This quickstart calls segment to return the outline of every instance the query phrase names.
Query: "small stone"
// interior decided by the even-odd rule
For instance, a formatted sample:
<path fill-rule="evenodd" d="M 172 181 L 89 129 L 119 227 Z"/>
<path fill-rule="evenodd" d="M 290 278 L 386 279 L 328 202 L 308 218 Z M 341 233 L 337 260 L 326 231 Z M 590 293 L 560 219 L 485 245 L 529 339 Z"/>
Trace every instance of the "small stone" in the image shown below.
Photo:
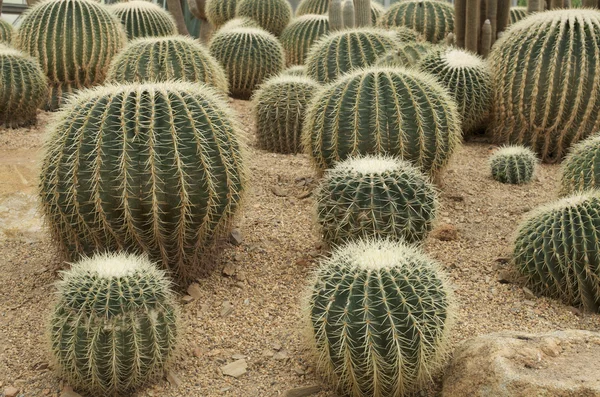
<path fill-rule="evenodd" d="M 232 303 L 228 301 L 224 301 L 221 306 L 220 316 L 222 317 L 226 317 L 231 314 L 234 310 L 234 307 Z"/>
<path fill-rule="evenodd" d="M 528 300 L 524 300 L 523 303 L 528 306 L 532 307 L 535 306 L 536 303 L 534 301 Z"/>
<path fill-rule="evenodd" d="M 195 347 L 193 350 L 193 355 L 198 358 L 204 356 L 205 352 L 205 350 L 199 347 Z"/>
<path fill-rule="evenodd" d="M 308 190 L 306 190 L 302 192 L 296 197 L 299 199 L 304 199 L 310 197 L 312 195 L 312 191 Z"/>
<path fill-rule="evenodd" d="M 63 390 L 63 391 L 60 396 L 61 397 L 82 397 L 81 395 L 75 392 L 71 389 L 69 390 Z"/>
<path fill-rule="evenodd" d="M 231 231 L 229 240 L 232 245 L 238 246 L 242 244 L 243 240 L 241 231 L 237 228 L 236 228 Z"/>
<path fill-rule="evenodd" d="M 536 298 L 535 294 L 528 288 L 527 287 L 523 287 L 523 291 L 526 298 L 532 300 Z"/>
<path fill-rule="evenodd" d="M 246 357 L 245 355 L 241 354 L 234 354 L 230 357 L 235 360 L 245 359 Z"/>
<path fill-rule="evenodd" d="M 278 352 L 274 354 L 272 358 L 275 360 L 281 361 L 286 360 L 289 358 L 289 354 L 284 350 L 280 351 L 278 351 Z"/>
<path fill-rule="evenodd" d="M 194 301 L 195 300 L 194 297 L 193 297 L 189 295 L 185 295 L 181 298 L 181 302 L 184 304 L 188 304 Z"/>
<path fill-rule="evenodd" d="M 498 282 L 502 284 L 507 284 L 512 282 L 512 273 L 508 270 L 502 270 L 498 273 L 497 280 Z"/>
<path fill-rule="evenodd" d="M 236 275 L 236 279 L 239 281 L 246 281 L 247 277 L 245 272 L 241 271 L 237 271 Z"/>
<path fill-rule="evenodd" d="M 278 342 L 276 342 L 272 344 L 272 348 L 277 351 L 281 350 L 282 348 L 282 344 Z"/>
<path fill-rule="evenodd" d="M 575 315 L 579 317 L 583 315 L 582 314 L 581 310 L 577 308 L 572 306 L 568 306 L 567 308 L 569 312 L 570 312 Z"/>
<path fill-rule="evenodd" d="M 19 390 L 17 388 L 8 386 L 4 390 L 4 396 L 7 397 L 16 397 L 17 394 Z"/>
<path fill-rule="evenodd" d="M 443 224 L 434 229 L 432 233 L 432 237 L 441 241 L 453 241 L 458 240 L 459 236 L 458 235 L 458 231 L 453 225 L 447 224 Z"/>
<path fill-rule="evenodd" d="M 313 385 L 311 386 L 305 386 L 287 390 L 283 395 L 283 397 L 304 397 L 312 395 L 317 393 L 321 391 L 321 386 L 317 385 Z"/>
<path fill-rule="evenodd" d="M 229 277 L 233 277 L 236 273 L 236 266 L 235 266 L 231 264 L 226 264 L 223 269 L 222 274 Z"/>
<path fill-rule="evenodd" d="M 250 303 L 250 299 L 246 298 L 245 300 L 244 298 L 243 304 L 245 305 L 249 305 Z"/>
<path fill-rule="evenodd" d="M 188 295 L 189 295 L 195 299 L 200 299 L 202 296 L 202 290 L 199 284 L 197 283 L 193 283 L 188 286 L 187 291 Z"/>
<path fill-rule="evenodd" d="M 305 371 L 301 368 L 296 367 L 295 366 L 294 371 L 296 374 L 296 375 L 301 376 L 305 375 Z"/>
<path fill-rule="evenodd" d="M 243 282 L 239 282 L 239 281 L 234 284 L 235 286 L 236 287 L 240 289 L 244 289 L 245 288 L 245 284 Z"/>
<path fill-rule="evenodd" d="M 309 265 L 309 261 L 304 258 L 300 258 L 295 261 L 295 265 L 305 267 Z"/>
<path fill-rule="evenodd" d="M 167 375 L 167 379 L 168 381 L 173 387 L 178 388 L 181 386 L 182 382 L 180 378 L 178 377 L 176 373 L 172 371 L 168 371 Z"/>
<path fill-rule="evenodd" d="M 265 357 L 272 357 L 274 356 L 274 352 L 270 350 L 264 350 L 262 354 Z"/>
<path fill-rule="evenodd" d="M 271 189 L 271 192 L 276 196 L 280 197 L 284 197 L 288 196 L 288 193 L 283 189 L 277 186 L 273 186 Z"/>
<path fill-rule="evenodd" d="M 228 387 L 224 387 L 219 390 L 221 391 L 219 392 L 224 393 L 230 390 L 231 388 L 229 385 Z"/>
<path fill-rule="evenodd" d="M 247 363 L 245 359 L 241 359 L 233 362 L 222 367 L 221 368 L 223 375 L 229 376 L 237 378 L 246 373 L 247 369 Z"/>

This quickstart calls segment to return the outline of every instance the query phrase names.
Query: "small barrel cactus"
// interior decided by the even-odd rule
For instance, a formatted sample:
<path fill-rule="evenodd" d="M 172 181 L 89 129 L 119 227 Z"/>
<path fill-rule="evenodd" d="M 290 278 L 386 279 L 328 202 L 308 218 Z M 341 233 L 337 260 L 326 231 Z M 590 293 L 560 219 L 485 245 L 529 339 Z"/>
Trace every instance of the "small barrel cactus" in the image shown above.
<path fill-rule="evenodd" d="M 280 35 L 284 29 L 289 23 L 292 17 L 292 10 L 291 6 L 287 0 L 237 0 L 236 17 L 247 17 L 257 21 L 260 27 L 276 36 Z"/>
<path fill-rule="evenodd" d="M 319 87 L 318 83 L 308 77 L 284 76 L 277 76 L 263 83 L 253 97 L 255 118 L 257 127 L 256 131 L 259 147 L 269 151 L 281 153 L 299 153 L 301 149 L 301 134 L 305 113 L 309 102 L 312 98 L 314 93 Z"/>
<path fill-rule="evenodd" d="M 407 0 L 393 4 L 380 18 L 378 22 L 380 26 L 387 28 L 394 26 L 406 26 L 422 33 L 425 39 L 433 43 L 443 43 L 448 33 L 454 32 L 454 8 L 452 4 L 444 1 L 430 0 Z"/>
<path fill-rule="evenodd" d="M 323 36 L 329 33 L 329 21 L 327 16 L 309 15 L 304 15 L 293 20 L 284 30 L 281 35 L 280 39 L 286 54 L 286 63 L 288 66 L 295 65 L 300 65 L 304 64 L 307 55 L 313 43 Z"/>
<path fill-rule="evenodd" d="M 344 75 L 317 93 L 309 107 L 303 129 L 303 144 L 315 167 L 320 172 L 351 156 L 371 154 L 386 154 L 402 158 L 417 166 L 425 173 L 433 176 L 445 166 L 462 139 L 460 119 L 455 102 L 441 85 L 431 75 L 417 71 L 399 68 L 375 67 Z"/>
<path fill-rule="evenodd" d="M 335 32 L 323 37 L 313 45 L 307 57 L 306 63 L 307 75 L 322 83 L 326 83 L 334 80 L 339 76 L 351 70 L 366 67 L 374 64 L 378 57 L 397 48 L 398 44 L 392 33 L 377 28 L 359 28 Z"/>
<path fill-rule="evenodd" d="M 439 264 L 425 255 L 417 248 L 400 241 L 380 240 L 360 240 L 335 249 L 330 258 L 324 259 L 315 273 L 307 290 L 305 308 L 310 338 L 309 343 L 317 361 L 317 371 L 335 383 L 343 394 L 354 397 L 380 396 L 403 397 L 426 386 L 434 374 L 440 370 L 447 352 L 449 338 L 456 309 L 451 288 Z"/>
<path fill-rule="evenodd" d="M 590 190 L 561 199 L 554 203 L 538 208 L 520 225 L 514 246 L 514 263 L 519 272 L 526 277 L 528 285 L 535 291 L 544 295 L 561 299 L 569 305 L 582 306 L 587 310 L 600 313 L 600 258 L 598 254 L 600 237 L 597 226 L 600 222 L 600 190 Z"/>
<path fill-rule="evenodd" d="M 58 298 L 50 319 L 51 352 L 59 370 L 71 386 L 87 390 L 96 395 L 106 396 L 128 393 L 145 382 L 161 377 L 173 358 L 179 334 L 178 327 L 178 312 L 174 296 L 170 289 L 171 283 L 167 278 L 164 271 L 158 269 L 147 257 L 123 254 L 99 254 L 91 258 L 84 258 L 72 265 L 71 269 L 63 273 L 62 280 L 57 283 Z"/>
<path fill-rule="evenodd" d="M 293 66 L 283 70 L 280 74 L 281 75 L 296 76 L 306 76 L 306 69 L 304 65 L 296 65 L 294 66 Z"/>
<path fill-rule="evenodd" d="M 217 29 L 219 28 L 228 21 L 235 18 L 236 9 L 238 0 L 206 0 L 205 9 L 206 15 L 209 22 Z"/>
<path fill-rule="evenodd" d="M 511 6 L 509 15 L 510 17 L 510 24 L 513 24 L 527 17 L 528 14 L 527 7 L 512 7 Z"/>
<path fill-rule="evenodd" d="M 221 31 L 214 36 L 210 44 L 210 52 L 220 63 L 228 76 L 230 93 L 235 97 L 248 100 L 254 91 L 264 80 L 281 72 L 284 67 L 284 50 L 277 38 L 262 29 L 252 28 L 237 28 Z"/>
<path fill-rule="evenodd" d="M 8 22 L 2 19 L 0 19 L 0 43 L 9 44 L 11 43 L 14 33 L 14 29 L 12 25 Z"/>
<path fill-rule="evenodd" d="M 254 20 L 250 18 L 246 17 L 235 18 L 230 20 L 225 23 L 219 28 L 218 33 L 228 29 L 243 28 L 260 28 L 260 25 Z"/>
<path fill-rule="evenodd" d="M 72 98 L 56 117 L 42 167 L 40 191 L 43 211 L 52 234 L 64 256 L 72 260 L 80 255 L 106 250 L 123 250 L 148 253 L 152 260 L 159 261 L 179 278 L 186 280 L 206 272 L 206 252 L 227 229 L 239 205 L 245 186 L 244 156 L 239 127 L 226 102 L 209 86 L 196 83 L 182 82 L 106 86 L 87 90 Z"/>
<path fill-rule="evenodd" d="M 409 243 L 418 243 L 425 239 L 433 226 L 438 206 L 436 190 L 427 177 L 419 170 L 406 161 L 392 157 L 377 155 L 350 158 L 336 164 L 333 168 L 326 171 L 325 176 L 316 193 L 317 211 L 317 220 L 321 228 L 324 240 L 331 244 L 337 245 L 350 240 L 373 237 L 403 240 Z"/>
<path fill-rule="evenodd" d="M 378 66 L 401 67 L 409 67 L 416 66 L 424 56 L 436 50 L 438 47 L 428 42 L 409 42 L 400 45 L 397 49 L 382 56 L 377 60 L 376 65 Z"/>
<path fill-rule="evenodd" d="M 401 44 L 417 42 L 421 42 L 424 41 L 422 34 L 411 28 L 404 26 L 397 26 L 389 28 L 394 34 L 397 39 Z"/>
<path fill-rule="evenodd" d="M 532 180 L 538 160 L 534 152 L 527 148 L 522 146 L 505 146 L 495 151 L 490 158 L 489 162 L 493 179 L 502 183 L 517 184 L 525 184 Z"/>
<path fill-rule="evenodd" d="M 210 54 L 208 50 L 196 40 L 186 36 L 173 36 L 169 37 L 143 38 L 132 41 L 115 57 L 107 74 L 107 80 L 114 83 L 157 82 L 172 80 L 177 80 L 206 83 L 223 92 L 228 92 L 228 83 L 226 75 L 218 61 Z"/>
<path fill-rule="evenodd" d="M 595 134 L 573 146 L 569 153 L 562 164 L 561 193 L 564 195 L 590 189 L 600 189 L 600 135 Z"/>
<path fill-rule="evenodd" d="M 177 28 L 174 19 L 169 13 L 159 6 L 148 1 L 140 0 L 136 0 L 115 4 L 110 6 L 111 11 L 119 18 L 124 27 L 128 37 L 130 40 L 135 38 L 169 36 L 177 34 Z"/>

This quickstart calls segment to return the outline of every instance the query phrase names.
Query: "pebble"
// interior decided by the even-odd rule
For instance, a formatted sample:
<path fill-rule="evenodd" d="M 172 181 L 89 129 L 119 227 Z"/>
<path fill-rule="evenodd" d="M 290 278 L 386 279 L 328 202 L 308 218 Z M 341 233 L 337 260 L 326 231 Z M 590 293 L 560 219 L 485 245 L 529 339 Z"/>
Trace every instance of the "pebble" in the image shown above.
<path fill-rule="evenodd" d="M 277 186 L 273 186 L 271 189 L 271 192 L 276 196 L 280 197 L 284 197 L 288 196 L 288 193 L 283 189 Z"/>
<path fill-rule="evenodd" d="M 241 233 L 240 229 L 236 228 L 235 228 L 231 231 L 229 240 L 233 245 L 237 246 L 241 245 L 243 241 L 242 233 Z"/>
<path fill-rule="evenodd" d="M 231 277 L 235 275 L 236 273 L 236 266 L 235 266 L 231 264 L 226 264 L 223 269 L 222 274 L 226 276 Z"/>
<path fill-rule="evenodd" d="M 19 390 L 17 388 L 9 386 L 4 389 L 4 396 L 7 397 L 16 397 L 17 394 Z"/>
<path fill-rule="evenodd" d="M 536 298 L 535 294 L 528 288 L 527 287 L 523 287 L 523 291 L 526 298 L 532 300 Z"/>
<path fill-rule="evenodd" d="M 234 310 L 234 307 L 231 302 L 227 301 L 224 301 L 221 306 L 220 316 L 222 317 L 226 317 L 231 314 Z"/>
<path fill-rule="evenodd" d="M 202 297 L 203 293 L 202 289 L 198 283 L 193 283 L 189 285 L 187 289 L 187 293 L 195 299 L 199 299 Z"/>
<path fill-rule="evenodd" d="M 167 379 L 170 384 L 176 388 L 178 388 L 181 386 L 182 382 L 181 380 L 176 373 L 172 371 L 168 371 L 167 375 Z"/>
<path fill-rule="evenodd" d="M 312 395 L 317 393 L 321 391 L 321 387 L 318 385 L 311 385 L 313 386 L 308 386 L 300 387 L 288 390 L 283 394 L 283 397 L 304 397 Z"/>
<path fill-rule="evenodd" d="M 221 370 L 224 375 L 232 377 L 237 378 L 246 373 L 247 371 L 247 363 L 245 359 L 241 359 L 233 362 L 222 367 L 221 366 Z"/>

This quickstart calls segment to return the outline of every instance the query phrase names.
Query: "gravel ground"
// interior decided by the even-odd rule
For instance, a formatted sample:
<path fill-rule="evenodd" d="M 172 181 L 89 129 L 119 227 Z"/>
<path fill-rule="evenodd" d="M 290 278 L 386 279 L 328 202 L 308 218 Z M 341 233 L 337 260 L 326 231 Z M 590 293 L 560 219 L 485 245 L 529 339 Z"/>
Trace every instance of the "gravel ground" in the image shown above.
<path fill-rule="evenodd" d="M 312 221 L 312 197 L 303 198 L 314 185 L 314 174 L 305 155 L 276 155 L 255 149 L 249 102 L 234 101 L 252 147 L 250 167 L 253 172 L 251 191 L 237 225 L 243 236 L 241 245 L 226 244 L 212 276 L 197 281 L 200 287 L 197 299 L 183 306 L 184 325 L 180 355 L 171 373 L 178 379 L 164 379 L 137 392 L 134 396 L 277 396 L 294 387 L 317 385 L 323 387 L 316 397 L 335 396 L 334 392 L 318 380 L 300 339 L 299 297 L 321 251 L 317 232 Z M 499 283 L 498 278 L 506 278 L 511 241 L 516 224 L 531 209 L 556 198 L 559 167 L 542 165 L 534 182 L 525 186 L 512 186 L 496 183 L 488 175 L 487 158 L 493 148 L 489 144 L 473 142 L 466 144 L 456 155 L 442 179 L 442 209 L 438 227 L 426 243 L 425 250 L 444 265 L 454 286 L 460 309 L 452 343 L 492 331 L 513 330 L 537 332 L 564 329 L 599 330 L 600 316 L 579 311 L 547 298 L 526 296 L 520 283 Z M 44 327 L 54 291 L 53 283 L 62 266 L 45 234 L 40 232 L 38 238 L 24 238 L 17 233 L 0 240 L 0 395 L 4 387 L 15 386 L 25 396 L 59 396 L 65 386 L 54 373 L 44 349 Z M 43 133 L 40 127 L 47 123 L 48 115 L 41 113 L 38 129 L 0 130 L 0 199 L 19 193 L 34 194 Z M 220 367 L 241 358 L 248 362 L 247 372 L 237 379 L 220 374 Z M 439 383 L 420 395 L 437 395 Z"/>

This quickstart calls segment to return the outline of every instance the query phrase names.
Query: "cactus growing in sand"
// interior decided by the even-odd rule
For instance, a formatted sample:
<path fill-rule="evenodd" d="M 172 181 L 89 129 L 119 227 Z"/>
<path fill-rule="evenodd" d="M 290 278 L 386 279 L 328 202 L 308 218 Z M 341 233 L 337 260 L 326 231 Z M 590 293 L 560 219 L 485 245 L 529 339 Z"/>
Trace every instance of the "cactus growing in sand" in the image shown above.
<path fill-rule="evenodd" d="M 257 21 L 260 27 L 278 37 L 290 21 L 292 17 L 292 10 L 291 6 L 287 0 L 237 0 L 236 17 L 247 17 Z"/>
<path fill-rule="evenodd" d="M 562 164 L 561 193 L 566 195 L 580 191 L 592 189 L 600 189 L 600 135 L 595 134 L 578 143 L 572 147 Z"/>
<path fill-rule="evenodd" d="M 506 146 L 495 151 L 490 158 L 489 162 L 493 179 L 502 183 L 517 184 L 523 184 L 528 183 L 532 180 L 538 160 L 534 152 L 525 147 L 519 146 Z"/>
<path fill-rule="evenodd" d="M 0 19 L 0 43 L 9 44 L 11 43 L 13 35 L 14 35 L 14 29 L 12 25 L 8 22 L 2 19 Z"/>
<path fill-rule="evenodd" d="M 206 0 L 205 8 L 206 16 L 209 22 L 217 29 L 227 22 L 235 17 L 236 9 L 238 0 Z"/>
<path fill-rule="evenodd" d="M 148 1 L 139 0 L 129 1 L 130 2 L 118 3 L 110 6 L 110 10 L 119 18 L 124 27 L 129 39 L 145 37 L 150 37 L 169 36 L 177 34 L 177 27 L 173 18 L 169 13 L 159 6 Z"/>
<path fill-rule="evenodd" d="M 329 33 L 329 22 L 328 17 L 324 16 L 308 15 L 304 15 L 293 20 L 284 30 L 281 35 L 280 40 L 285 52 L 287 66 L 304 64 L 307 55 L 313 43 L 323 36 Z"/>
<path fill-rule="evenodd" d="M 380 18 L 378 22 L 380 26 L 387 28 L 394 26 L 406 26 L 415 30 L 422 34 L 429 41 L 433 43 L 443 42 L 447 34 L 454 31 L 454 8 L 450 3 L 433 0 L 407 0 L 393 4 Z"/>

